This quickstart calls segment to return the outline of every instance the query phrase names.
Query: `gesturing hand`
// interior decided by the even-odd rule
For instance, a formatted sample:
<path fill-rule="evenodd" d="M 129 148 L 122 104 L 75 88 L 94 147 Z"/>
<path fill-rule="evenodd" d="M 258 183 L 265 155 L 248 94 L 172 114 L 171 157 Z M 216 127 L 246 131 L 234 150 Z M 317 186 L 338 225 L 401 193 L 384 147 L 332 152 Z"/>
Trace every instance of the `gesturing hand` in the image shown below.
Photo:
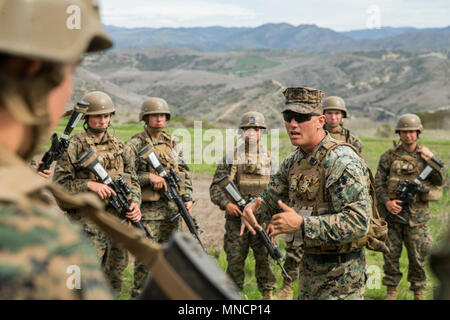
<path fill-rule="evenodd" d="M 299 230 L 303 222 L 303 217 L 297 214 L 295 210 L 284 203 L 280 199 L 278 202 L 279 207 L 284 211 L 277 214 L 272 217 L 272 223 L 275 231 L 271 232 L 272 237 L 276 236 L 283 233 L 291 233 L 295 232 Z"/>
<path fill-rule="evenodd" d="M 247 205 L 242 213 L 242 220 L 245 225 L 246 228 L 250 231 L 252 235 L 256 235 L 256 231 L 253 229 L 256 228 L 259 230 L 262 230 L 262 228 L 258 223 L 254 215 L 254 214 L 257 210 L 261 204 L 262 200 L 261 198 L 258 198 L 255 203 L 251 203 Z M 244 235 L 243 234 L 243 228 L 241 228 L 241 231 L 240 236 Z"/>

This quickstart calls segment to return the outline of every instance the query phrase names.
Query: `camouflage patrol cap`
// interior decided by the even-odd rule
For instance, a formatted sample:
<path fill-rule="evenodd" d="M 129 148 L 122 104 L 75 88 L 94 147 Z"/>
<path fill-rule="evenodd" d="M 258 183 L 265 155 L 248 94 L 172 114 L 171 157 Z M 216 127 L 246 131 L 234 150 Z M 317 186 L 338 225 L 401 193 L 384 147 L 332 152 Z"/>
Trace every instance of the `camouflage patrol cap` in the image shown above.
<path fill-rule="evenodd" d="M 423 127 L 420 119 L 417 115 L 413 114 L 403 114 L 399 119 L 395 128 L 395 133 L 399 133 L 399 131 L 410 131 L 415 130 L 420 132 L 418 133 L 423 133 Z"/>
<path fill-rule="evenodd" d="M 251 111 L 243 114 L 239 127 L 240 128 L 248 128 L 252 127 L 257 128 L 261 128 L 266 129 L 265 119 L 263 115 L 263 114 L 260 113 L 255 111 Z"/>
<path fill-rule="evenodd" d="M 164 99 L 156 97 L 153 97 L 148 99 L 142 104 L 141 111 L 139 115 L 139 119 L 140 121 L 144 121 L 144 117 L 145 115 L 154 114 L 166 114 L 167 116 L 167 120 L 170 120 L 171 115 L 168 104 Z"/>
<path fill-rule="evenodd" d="M 84 116 L 92 115 L 111 114 L 115 114 L 115 109 L 112 100 L 109 95 L 103 92 L 99 91 L 94 91 L 85 95 L 82 99 L 82 101 L 88 103 L 88 108 Z"/>
<path fill-rule="evenodd" d="M 346 107 L 345 102 L 341 97 L 335 96 L 330 96 L 325 99 L 323 105 L 323 111 L 330 110 L 338 110 L 342 112 L 343 114 L 343 118 L 347 118 L 347 111 Z"/>
<path fill-rule="evenodd" d="M 83 53 L 87 52 L 104 50 L 112 46 L 112 41 L 101 24 L 99 12 L 98 0 L 33 0 L 0 0 L 0 52 L 32 58 L 64 63 L 72 62 L 78 60 Z"/>
<path fill-rule="evenodd" d="M 286 89 L 283 93 L 286 99 L 286 104 L 282 111 L 282 112 L 291 111 L 296 113 L 314 115 L 321 115 L 321 109 L 319 112 L 315 112 L 316 110 L 321 108 L 321 100 L 324 94 L 322 91 L 313 88 L 305 87 L 292 87 Z"/>

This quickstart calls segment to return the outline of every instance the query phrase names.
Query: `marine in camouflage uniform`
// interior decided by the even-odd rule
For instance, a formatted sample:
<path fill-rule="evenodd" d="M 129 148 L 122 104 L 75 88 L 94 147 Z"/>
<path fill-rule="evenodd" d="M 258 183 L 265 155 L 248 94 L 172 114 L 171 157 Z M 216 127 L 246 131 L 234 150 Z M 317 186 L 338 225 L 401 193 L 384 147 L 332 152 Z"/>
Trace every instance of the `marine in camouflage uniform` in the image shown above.
<path fill-rule="evenodd" d="M 428 195 L 417 195 L 415 200 L 408 210 L 403 210 L 400 215 L 407 220 L 407 224 L 402 224 L 396 218 L 390 223 L 387 243 L 390 250 L 390 254 L 384 254 L 384 273 L 383 284 L 388 287 L 388 299 L 397 299 L 397 294 L 396 288 L 402 278 L 399 263 L 403 242 L 407 250 L 409 263 L 408 280 L 415 295 L 415 299 L 423 299 L 426 285 L 425 261 L 431 250 L 432 242 L 428 224 L 431 218 L 428 200 L 438 200 L 443 191 L 438 187 L 443 184 L 446 178 L 446 171 L 445 167 L 433 173 L 424 183 L 423 187 L 431 189 Z M 413 114 L 406 114 L 399 118 L 395 132 L 400 134 L 402 143 L 396 147 L 385 152 L 380 158 L 375 179 L 376 193 L 379 203 L 385 205 L 386 210 L 392 212 L 388 208 L 389 204 L 397 201 L 395 191 L 399 183 L 407 179 L 412 182 L 423 169 L 428 158 L 433 157 L 441 161 L 438 155 L 434 152 L 417 144 L 418 136 L 423 130 L 420 118 Z M 407 133 L 416 134 L 415 138 L 405 138 Z M 396 213 L 400 212 L 400 207 Z"/>
<path fill-rule="evenodd" d="M 0 143 L 0 232 L 2 236 L 0 252 L 0 299 L 113 299 L 112 293 L 98 262 L 95 252 L 86 239 L 82 237 L 80 228 L 70 223 L 54 209 L 53 204 L 48 201 L 48 197 L 42 195 L 42 191 L 52 192 L 52 186 L 28 167 L 24 161 L 15 154 L 6 149 Z M 80 270 L 79 287 L 76 286 L 77 282 L 77 270 Z"/>
<path fill-rule="evenodd" d="M 225 224 L 224 247 L 227 257 L 227 273 L 241 290 L 243 289 L 245 274 L 244 265 L 251 246 L 255 260 L 255 273 L 258 288 L 262 295 L 263 299 L 272 299 L 272 293 L 275 287 L 275 277 L 272 271 L 267 250 L 257 236 L 247 232 L 240 237 L 241 219 L 236 210 L 240 209 L 232 202 L 226 193 L 217 183 L 221 179 L 229 175 L 244 199 L 248 202 L 250 198 L 254 197 L 263 191 L 269 182 L 271 171 L 271 162 L 270 155 L 259 142 L 261 135 L 261 130 L 266 128 L 264 116 L 260 113 L 251 111 L 246 113 L 242 116 L 239 128 L 243 131 L 243 136 L 253 134 L 251 142 L 248 137 L 246 142 L 237 147 L 230 155 L 226 155 L 217 166 L 210 189 L 210 195 L 211 201 L 225 211 L 226 222 Z M 251 128 L 253 133 L 247 133 Z"/>
<path fill-rule="evenodd" d="M 184 160 L 183 153 L 169 133 L 163 130 L 165 126 L 166 121 L 170 120 L 170 113 L 167 102 L 163 99 L 159 98 L 150 98 L 143 103 L 139 117 L 140 121 L 145 121 L 146 126 L 144 131 L 133 136 L 126 143 L 134 155 L 136 172 L 139 183 L 142 189 L 142 203 L 141 207 L 142 217 L 142 222 L 147 228 L 152 236 L 154 241 L 158 243 L 166 243 L 174 232 L 180 228 L 181 217 L 176 218 L 173 222 L 169 220 L 176 215 L 179 211 L 174 201 L 168 201 L 161 192 L 161 186 L 165 183 L 163 178 L 159 177 L 156 171 L 143 159 L 139 155 L 139 151 L 144 147 L 150 144 L 153 146 L 159 160 L 167 173 L 171 167 L 174 169 L 181 180 L 179 184 L 180 189 L 178 190 L 189 211 L 192 206 L 192 181 L 189 169 Z M 134 286 L 132 294 L 134 297 L 138 295 L 148 275 L 148 269 L 142 264 L 136 261 L 134 275 Z M 152 183 L 151 179 L 156 179 Z"/>
<path fill-rule="evenodd" d="M 55 197 L 68 197 L 61 188 L 56 187 L 30 169 L 26 162 L 37 149 L 40 143 L 56 125 L 59 118 L 53 115 L 63 112 L 71 93 L 71 82 L 76 62 L 85 52 L 103 50 L 111 47 L 112 42 L 101 25 L 97 6 L 88 1 L 71 0 L 70 4 L 77 6 L 89 25 L 76 33 L 66 27 L 66 17 L 60 12 L 65 12 L 69 3 L 65 1 L 55 1 L 44 4 L 20 0 L 1 1 L 0 20 L 0 207 L 0 299 L 111 299 L 112 294 L 98 263 L 95 253 L 78 228 L 70 223 L 53 208 L 41 195 L 41 191 L 53 192 Z M 41 16 L 47 17 L 31 25 L 30 20 Z M 75 272 L 77 266 L 81 273 L 78 284 Z M 24 66 L 23 70 L 15 70 L 10 66 Z M 100 209 L 101 202 L 91 199 Z M 61 44 L 68 44 L 62 51 Z"/>
<path fill-rule="evenodd" d="M 90 104 L 85 115 L 85 132 L 75 135 L 71 139 L 67 151 L 56 164 L 55 171 L 53 178 L 55 182 L 61 185 L 68 191 L 74 194 L 93 191 L 89 186 L 90 182 L 101 181 L 86 168 L 83 168 L 79 162 L 80 157 L 90 149 L 96 152 L 99 161 L 113 180 L 121 175 L 131 190 L 130 202 L 140 206 L 140 188 L 134 168 L 134 155 L 129 148 L 116 138 L 105 131 L 99 134 L 98 130 L 89 126 L 89 118 L 93 116 L 114 114 L 115 110 L 109 96 L 102 92 L 95 91 L 87 94 L 82 100 Z M 67 213 L 70 219 L 77 221 L 82 225 L 82 229 L 91 241 L 97 252 L 98 258 L 117 296 L 120 296 L 123 274 L 128 262 L 127 251 L 115 243 L 91 221 L 86 219 L 77 209 L 68 209 Z M 105 200 L 107 212 L 123 220 L 119 213 Z"/>
<path fill-rule="evenodd" d="M 366 278 L 365 269 L 365 254 L 362 248 L 365 244 L 365 238 L 368 232 L 372 207 L 368 186 L 369 182 L 368 169 L 364 162 L 351 147 L 339 143 L 323 130 L 324 117 L 320 109 L 320 101 L 324 93 L 315 89 L 299 87 L 285 89 L 286 105 L 283 111 L 286 129 L 293 145 L 300 146 L 281 163 L 279 171 L 271 177 L 268 187 L 264 191 L 261 198 L 246 207 L 243 214 L 247 227 L 257 226 L 255 218 L 267 216 L 272 218 L 273 229 L 272 236 L 284 233 L 290 234 L 294 245 L 302 247 L 303 253 L 300 265 L 299 299 L 363 299 Z"/>
<path fill-rule="evenodd" d="M 323 111 L 327 118 L 324 127 L 324 129 L 330 133 L 331 137 L 336 140 L 343 141 L 355 147 L 357 151 L 361 154 L 362 152 L 362 144 L 358 138 L 351 133 L 349 129 L 348 129 L 343 126 L 342 119 L 347 117 L 348 112 L 346 108 L 345 101 L 341 97 L 335 96 L 330 96 L 325 99 L 323 105 Z M 338 121 L 335 123 L 332 121 L 328 121 L 328 118 L 333 116 L 330 114 L 336 111 L 340 113 L 334 117 L 338 117 Z"/>

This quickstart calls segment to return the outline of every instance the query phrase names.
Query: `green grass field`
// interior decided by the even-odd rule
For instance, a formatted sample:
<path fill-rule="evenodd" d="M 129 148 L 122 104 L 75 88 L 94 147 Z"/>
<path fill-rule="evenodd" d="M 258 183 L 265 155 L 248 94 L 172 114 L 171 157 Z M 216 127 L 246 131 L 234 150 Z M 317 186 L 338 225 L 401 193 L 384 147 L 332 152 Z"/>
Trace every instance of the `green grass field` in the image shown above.
<path fill-rule="evenodd" d="M 442 241 L 445 230 L 449 223 L 448 189 L 441 200 L 430 203 L 432 218 L 430 225 L 431 232 L 433 239 L 433 246 L 436 247 Z M 382 254 L 366 250 L 367 266 L 373 271 L 369 279 L 371 289 L 367 285 L 365 299 L 384 299 L 386 288 L 380 284 L 383 273 L 383 261 Z M 375 175 L 380 155 L 392 146 L 392 138 L 359 137 L 363 144 L 363 157 Z M 243 299 L 260 299 L 261 295 L 257 289 L 254 273 L 254 260 L 251 251 L 245 265 L 246 273 L 245 288 L 242 294 Z M 420 144 L 425 145 L 439 154 L 449 170 L 450 158 L 450 140 L 435 139 L 425 136 L 420 140 Z M 406 279 L 408 267 L 406 249 L 404 249 L 400 260 L 403 277 L 399 287 L 399 299 L 412 299 L 413 295 L 409 288 L 409 284 Z M 127 124 L 125 125 L 114 125 L 110 132 L 123 141 L 127 140 L 133 135 L 143 130 L 143 126 L 139 124 Z M 288 137 L 284 132 L 280 131 L 279 138 L 279 155 L 281 160 L 293 150 Z M 125 276 L 121 299 L 129 299 L 132 282 L 133 272 L 132 268 L 126 268 Z M 212 175 L 215 169 L 215 164 L 200 163 L 188 165 L 192 172 L 200 172 Z M 219 257 L 215 259 L 222 269 L 226 269 L 226 258 L 222 248 L 209 248 L 212 256 Z M 426 299 L 433 299 L 433 289 L 438 283 L 429 269 L 427 269 L 428 285 L 426 291 Z M 280 288 L 282 280 L 281 271 L 277 264 L 273 261 L 273 268 L 278 281 L 278 288 Z M 58 135 L 61 133 L 67 120 L 63 120 L 57 128 Z M 281 236 L 278 242 L 284 254 L 284 242 Z M 209 139 L 203 142 L 203 152 L 210 143 Z M 265 139 L 269 141 L 268 146 L 270 151 L 271 136 L 266 134 Z M 83 131 L 80 124 L 74 131 L 76 133 Z M 193 129 L 188 129 L 189 134 L 193 135 Z M 297 284 L 295 284 L 295 295 L 297 291 Z M 188 151 L 184 150 L 186 156 Z"/>

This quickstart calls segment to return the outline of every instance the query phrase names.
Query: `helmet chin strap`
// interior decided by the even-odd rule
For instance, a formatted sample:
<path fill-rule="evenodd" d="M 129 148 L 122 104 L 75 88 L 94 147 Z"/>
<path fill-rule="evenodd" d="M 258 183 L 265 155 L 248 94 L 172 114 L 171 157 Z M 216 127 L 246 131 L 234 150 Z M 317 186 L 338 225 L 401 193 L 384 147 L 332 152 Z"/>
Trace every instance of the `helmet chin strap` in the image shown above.
<path fill-rule="evenodd" d="M 161 128 L 151 127 L 147 124 L 149 123 L 145 123 L 145 125 L 144 126 L 149 133 L 154 132 L 162 132 L 165 128 L 166 127 Z"/>
<path fill-rule="evenodd" d="M 87 118 L 83 124 L 83 128 L 85 131 L 89 131 L 95 134 L 97 134 L 106 133 L 108 129 L 111 125 L 111 123 L 109 123 L 107 128 L 103 129 L 99 129 L 93 128 L 88 124 L 87 120 Z"/>

